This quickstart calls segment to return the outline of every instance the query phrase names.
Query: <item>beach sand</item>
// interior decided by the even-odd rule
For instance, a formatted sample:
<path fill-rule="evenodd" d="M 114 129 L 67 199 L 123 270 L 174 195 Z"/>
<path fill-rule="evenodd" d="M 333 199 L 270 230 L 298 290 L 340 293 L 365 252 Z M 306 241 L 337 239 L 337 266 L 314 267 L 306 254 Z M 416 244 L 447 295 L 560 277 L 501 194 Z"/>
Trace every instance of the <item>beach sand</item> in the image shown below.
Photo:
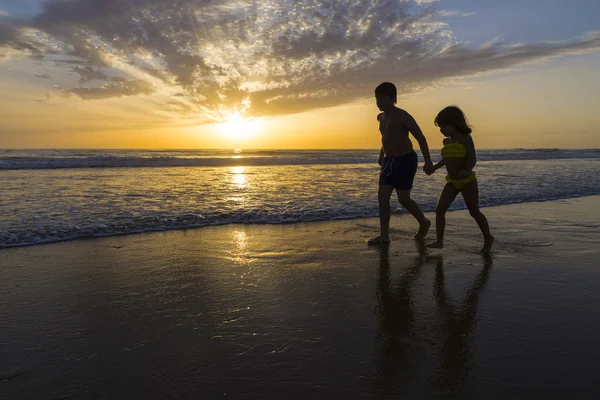
<path fill-rule="evenodd" d="M 389 248 L 368 247 L 365 240 L 377 235 L 378 220 L 368 219 L 275 225 L 233 225 L 85 240 L 0 250 L 0 398 L 5 399 L 111 399 L 192 398 L 196 399 L 419 398 L 596 398 L 600 324 L 600 196 L 550 202 L 509 205 L 484 209 L 497 242 L 490 258 L 477 253 L 483 242 L 476 225 L 465 210 L 448 213 L 446 249 L 428 250 L 410 238 L 418 226 L 407 214 L 392 216 L 393 240 Z"/>

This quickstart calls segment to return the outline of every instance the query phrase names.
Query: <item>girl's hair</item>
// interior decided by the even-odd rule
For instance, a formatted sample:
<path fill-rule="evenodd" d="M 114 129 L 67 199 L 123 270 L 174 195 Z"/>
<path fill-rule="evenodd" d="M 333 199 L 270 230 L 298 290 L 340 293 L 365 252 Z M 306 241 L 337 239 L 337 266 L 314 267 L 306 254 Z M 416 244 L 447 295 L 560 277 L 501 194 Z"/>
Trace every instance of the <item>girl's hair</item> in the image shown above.
<path fill-rule="evenodd" d="M 460 133 L 467 134 L 472 134 L 472 129 L 467 120 L 464 114 L 460 108 L 456 106 L 448 106 L 438 113 L 434 121 L 435 126 L 439 126 L 442 124 L 452 124 L 457 128 Z"/>

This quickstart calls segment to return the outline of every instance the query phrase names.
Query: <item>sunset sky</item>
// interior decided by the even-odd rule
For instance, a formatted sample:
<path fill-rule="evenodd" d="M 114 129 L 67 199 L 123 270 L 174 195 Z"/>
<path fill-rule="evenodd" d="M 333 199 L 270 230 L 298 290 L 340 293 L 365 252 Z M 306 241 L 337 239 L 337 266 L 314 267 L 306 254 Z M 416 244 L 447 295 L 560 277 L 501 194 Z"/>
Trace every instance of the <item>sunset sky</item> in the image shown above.
<path fill-rule="evenodd" d="M 481 148 L 600 148 L 600 19 L 600 3 L 596 0 L 405 0 L 401 1 L 371 0 L 258 0 L 0 0 L 0 148 L 376 148 L 380 145 L 373 91 L 381 81 L 392 81 L 399 87 L 399 105 L 414 115 L 434 149 L 440 147 L 441 137 L 432 121 L 439 110 L 452 103 L 461 106 L 473 125 L 476 144 Z"/>

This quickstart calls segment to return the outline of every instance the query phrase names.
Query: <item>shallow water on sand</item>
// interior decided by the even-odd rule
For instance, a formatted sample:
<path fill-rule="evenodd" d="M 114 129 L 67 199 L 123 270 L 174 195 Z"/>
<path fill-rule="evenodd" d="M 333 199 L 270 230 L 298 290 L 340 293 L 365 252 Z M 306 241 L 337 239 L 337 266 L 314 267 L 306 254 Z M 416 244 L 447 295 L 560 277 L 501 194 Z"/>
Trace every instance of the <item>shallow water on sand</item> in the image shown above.
<path fill-rule="evenodd" d="M 362 156 L 363 163 L 335 164 L 206 167 L 124 168 L 83 168 L 0 171 L 0 184 L 3 196 L 0 206 L 0 248 L 97 236 L 107 236 L 148 231 L 155 231 L 237 223 L 266 223 L 271 224 L 370 217 L 378 216 L 377 194 L 378 168 L 376 163 L 365 164 Z M 487 206 L 575 197 L 600 194 L 600 158 L 568 159 L 480 161 L 477 166 L 481 206 Z M 412 197 L 426 210 L 434 210 L 439 194 L 445 184 L 443 171 L 428 177 L 420 170 L 416 177 Z M 460 195 L 453 205 L 453 209 L 465 208 Z M 343 160 L 342 152 L 325 160 L 331 162 Z M 397 201 L 392 201 L 394 212 L 402 211 Z M 324 162 L 322 157 L 311 162 Z M 296 157 L 304 160 L 303 154 Z"/>
<path fill-rule="evenodd" d="M 599 197 L 567 201 L 485 209 L 498 240 L 496 251 L 487 258 L 477 253 L 479 235 L 467 212 L 450 213 L 447 249 L 434 252 L 407 238 L 415 222 L 399 216 L 392 221 L 394 240 L 389 248 L 368 248 L 363 241 L 377 228 L 376 220 L 322 222 L 271 226 L 240 225 L 79 241 L 1 251 L 3 277 L 0 281 L 0 345 L 0 392 L 7 398 L 238 398 L 399 398 L 545 398 L 584 397 L 594 389 L 596 357 L 600 348 L 593 332 L 598 332 L 600 303 L 597 247 L 589 245 L 600 236 L 600 219 L 596 211 Z M 521 221 L 528 221 L 524 229 L 518 228 Z"/>

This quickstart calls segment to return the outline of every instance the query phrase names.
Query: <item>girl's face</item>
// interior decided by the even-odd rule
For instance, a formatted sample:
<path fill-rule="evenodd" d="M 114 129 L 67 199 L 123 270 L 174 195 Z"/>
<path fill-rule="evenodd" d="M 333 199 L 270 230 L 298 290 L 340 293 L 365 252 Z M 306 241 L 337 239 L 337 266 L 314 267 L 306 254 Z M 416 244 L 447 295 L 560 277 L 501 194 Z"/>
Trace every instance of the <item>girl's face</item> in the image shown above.
<path fill-rule="evenodd" d="M 457 132 L 455 125 L 446 123 L 443 123 L 439 125 L 441 133 L 446 137 L 450 137 L 454 136 Z"/>

